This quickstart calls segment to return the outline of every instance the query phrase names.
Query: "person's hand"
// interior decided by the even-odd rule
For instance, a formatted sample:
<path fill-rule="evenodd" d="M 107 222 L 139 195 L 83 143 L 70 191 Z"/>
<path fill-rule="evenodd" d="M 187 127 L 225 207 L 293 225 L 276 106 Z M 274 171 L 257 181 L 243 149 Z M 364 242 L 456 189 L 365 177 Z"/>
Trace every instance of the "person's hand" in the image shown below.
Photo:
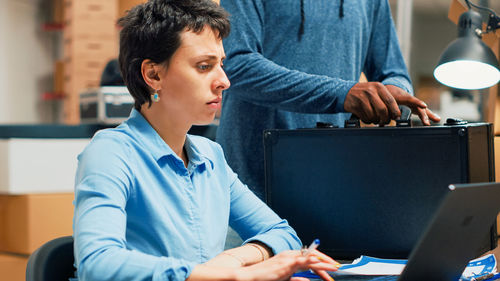
<path fill-rule="evenodd" d="M 398 104 L 407 105 L 412 111 L 412 113 L 418 115 L 424 125 L 430 125 L 429 119 L 434 122 L 440 122 L 440 117 L 429 109 L 428 109 L 426 104 L 422 101 L 414 97 L 405 91 L 398 87 L 393 85 L 386 85 L 385 87 L 387 88 Z M 414 102 L 415 99 L 422 103 L 426 106 L 423 109 L 420 105 L 416 105 Z"/>
<path fill-rule="evenodd" d="M 301 255 L 300 251 L 285 251 L 267 260 L 250 266 L 239 268 L 239 276 L 238 280 L 258 280 L 267 281 L 290 280 L 294 281 L 305 280 L 309 280 L 306 278 L 296 277 L 290 278 L 295 272 L 305 270 L 311 269 L 324 280 L 333 280 L 326 271 L 336 271 L 341 265 L 328 256 L 316 250 L 315 250 L 306 256 Z"/>
<path fill-rule="evenodd" d="M 397 119 L 401 114 L 397 104 L 409 106 L 413 112 L 419 116 L 424 125 L 430 125 L 429 119 L 437 123 L 441 119 L 429 110 L 424 102 L 406 92 L 398 87 L 390 85 L 386 86 L 378 82 L 361 82 L 354 85 L 347 94 L 344 104 L 344 110 L 352 113 L 359 117 L 364 123 L 373 123 L 386 124 L 392 119 Z"/>

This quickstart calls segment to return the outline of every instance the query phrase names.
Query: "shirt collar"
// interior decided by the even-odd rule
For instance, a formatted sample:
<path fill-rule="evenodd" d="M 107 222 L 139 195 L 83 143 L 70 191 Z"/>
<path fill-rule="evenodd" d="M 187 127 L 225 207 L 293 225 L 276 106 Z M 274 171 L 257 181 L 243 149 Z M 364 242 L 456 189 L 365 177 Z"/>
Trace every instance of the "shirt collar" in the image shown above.
<path fill-rule="evenodd" d="M 210 167 L 212 170 L 214 167 L 213 160 L 211 156 L 204 154 L 197 144 L 196 145 L 196 141 L 192 138 L 196 138 L 195 137 L 188 134 L 186 138 L 186 142 L 184 147 L 185 147 L 188 158 L 191 163 L 196 166 L 201 165 L 205 165 L 206 167 Z"/>
<path fill-rule="evenodd" d="M 164 141 L 139 111 L 133 108 L 129 117 L 125 122 L 136 136 L 138 141 L 142 143 L 150 152 L 157 162 L 163 157 L 171 155 L 172 156 L 178 158 L 178 157 L 168 145 Z M 214 168 L 213 161 L 210 156 L 203 153 L 192 136 L 188 134 L 186 138 L 185 148 L 189 161 L 195 166 L 203 164 L 208 164 L 207 167 Z"/>

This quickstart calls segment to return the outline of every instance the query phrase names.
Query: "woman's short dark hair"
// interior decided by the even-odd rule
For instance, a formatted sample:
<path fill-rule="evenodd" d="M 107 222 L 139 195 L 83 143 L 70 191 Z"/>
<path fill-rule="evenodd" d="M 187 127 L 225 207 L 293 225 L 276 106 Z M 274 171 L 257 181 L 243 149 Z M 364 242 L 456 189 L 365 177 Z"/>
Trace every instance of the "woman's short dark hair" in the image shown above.
<path fill-rule="evenodd" d="M 227 12 L 212 0 L 150 0 L 145 3 L 134 7 L 122 18 L 117 22 L 122 28 L 120 35 L 120 43 L 119 64 L 124 81 L 135 101 L 135 107 L 138 111 L 146 101 L 151 105 L 151 89 L 145 82 L 142 76 L 141 69 L 142 62 L 147 59 L 159 64 L 167 64 L 180 45 L 180 35 L 182 31 L 189 30 L 197 33 L 202 31 L 205 26 L 210 27 L 220 39 L 227 37 L 230 31 L 230 26 Z"/>

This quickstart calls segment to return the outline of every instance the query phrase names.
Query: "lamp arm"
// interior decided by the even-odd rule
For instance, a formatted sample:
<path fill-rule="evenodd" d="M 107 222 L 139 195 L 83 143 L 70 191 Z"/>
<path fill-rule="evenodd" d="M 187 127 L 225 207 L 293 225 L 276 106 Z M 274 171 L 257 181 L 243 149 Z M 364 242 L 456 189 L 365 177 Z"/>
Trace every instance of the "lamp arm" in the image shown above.
<path fill-rule="evenodd" d="M 473 7 L 477 9 L 484 10 L 489 12 L 489 18 L 485 33 L 483 31 L 482 34 L 491 33 L 489 32 L 494 32 L 495 30 L 500 28 L 500 17 L 496 14 L 494 10 L 491 9 L 486 7 L 480 6 L 471 2 L 469 1 L 471 0 L 465 0 L 466 4 L 470 10 L 472 6 Z"/>
<path fill-rule="evenodd" d="M 465 1 L 468 6 L 470 10 L 471 6 L 476 8 L 477 9 L 488 11 L 490 13 L 496 16 L 496 15 L 495 11 L 491 9 L 486 7 L 480 6 L 471 2 L 469 1 L 471 0 L 465 0 Z"/>
<path fill-rule="evenodd" d="M 465 0 L 465 1 L 467 5 L 469 10 L 473 7 L 471 7 L 471 2 L 470 4 L 469 0 Z"/>

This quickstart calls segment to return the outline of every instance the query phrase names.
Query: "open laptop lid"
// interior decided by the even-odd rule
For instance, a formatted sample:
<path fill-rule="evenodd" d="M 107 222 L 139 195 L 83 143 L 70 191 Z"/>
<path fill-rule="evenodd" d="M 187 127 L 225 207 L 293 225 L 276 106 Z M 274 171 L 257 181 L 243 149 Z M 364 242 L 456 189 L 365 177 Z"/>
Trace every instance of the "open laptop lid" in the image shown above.
<path fill-rule="evenodd" d="M 469 261 L 476 257 L 477 251 L 500 210 L 500 183 L 478 183 L 474 184 L 458 184 L 449 186 L 450 191 L 445 196 L 439 208 L 411 253 L 407 264 L 398 281 L 426 280 L 458 280 Z"/>

